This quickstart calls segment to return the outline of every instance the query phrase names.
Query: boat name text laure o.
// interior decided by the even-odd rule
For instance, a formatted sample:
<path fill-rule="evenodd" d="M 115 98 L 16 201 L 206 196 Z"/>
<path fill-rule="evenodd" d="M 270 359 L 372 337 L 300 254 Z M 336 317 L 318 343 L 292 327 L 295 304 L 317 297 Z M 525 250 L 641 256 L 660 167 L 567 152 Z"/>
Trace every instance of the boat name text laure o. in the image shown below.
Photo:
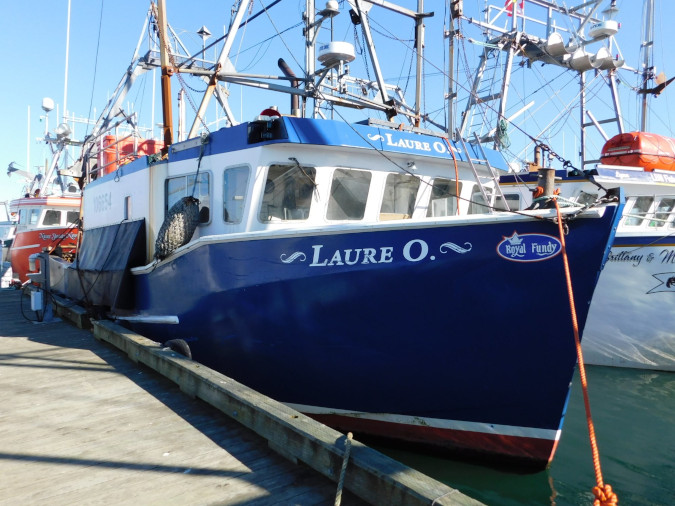
<path fill-rule="evenodd" d="M 345 265 L 391 263 L 399 258 L 394 258 L 394 247 L 367 248 L 339 249 L 330 254 L 322 252 L 323 245 L 312 245 L 313 253 L 311 267 L 338 266 Z M 414 239 L 407 242 L 403 247 L 401 252 L 404 260 L 410 262 L 418 262 L 427 258 L 432 261 L 437 258 L 433 255 L 429 256 L 429 246 L 426 241 L 419 239 Z M 442 244 L 438 249 L 440 253 L 447 253 L 449 249 L 458 253 L 468 253 L 473 246 L 467 242 L 464 248 L 454 243 L 448 242 Z M 305 261 L 307 257 L 303 252 L 299 251 L 289 255 L 282 255 L 280 259 L 285 263 L 292 263 L 296 260 Z"/>
<path fill-rule="evenodd" d="M 431 152 L 432 148 L 436 153 L 443 154 L 448 152 L 447 145 L 441 141 L 436 141 L 432 143 L 413 140 L 408 138 L 395 139 L 392 133 L 385 133 L 384 136 L 380 135 L 370 135 L 368 136 L 371 140 L 376 141 L 386 140 L 386 145 L 389 147 L 400 147 L 418 151 Z M 455 153 L 460 150 L 454 149 Z"/>

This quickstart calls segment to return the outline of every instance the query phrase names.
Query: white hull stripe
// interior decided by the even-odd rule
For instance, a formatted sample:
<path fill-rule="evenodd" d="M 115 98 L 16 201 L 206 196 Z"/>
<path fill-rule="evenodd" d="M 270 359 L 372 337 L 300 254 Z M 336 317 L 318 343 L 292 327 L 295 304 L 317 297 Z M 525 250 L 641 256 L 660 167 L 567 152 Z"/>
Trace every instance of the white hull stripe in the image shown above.
<path fill-rule="evenodd" d="M 297 411 L 308 414 L 345 416 L 364 419 L 407 425 L 438 428 L 443 429 L 483 433 L 504 436 L 524 437 L 559 441 L 561 430 L 542 429 L 505 425 L 460 421 L 392 414 L 358 412 L 345 410 L 287 403 L 286 405 Z"/>
<path fill-rule="evenodd" d="M 122 320 L 127 321 L 147 323 L 164 324 L 179 324 L 179 318 L 175 315 L 152 315 L 150 316 L 136 315 L 133 316 L 118 316 L 113 318 L 116 320 Z"/>
<path fill-rule="evenodd" d="M 32 244 L 34 245 L 29 245 L 17 247 L 13 246 L 10 247 L 11 250 L 19 250 L 35 248 L 38 248 L 42 245 L 38 244 Z"/>

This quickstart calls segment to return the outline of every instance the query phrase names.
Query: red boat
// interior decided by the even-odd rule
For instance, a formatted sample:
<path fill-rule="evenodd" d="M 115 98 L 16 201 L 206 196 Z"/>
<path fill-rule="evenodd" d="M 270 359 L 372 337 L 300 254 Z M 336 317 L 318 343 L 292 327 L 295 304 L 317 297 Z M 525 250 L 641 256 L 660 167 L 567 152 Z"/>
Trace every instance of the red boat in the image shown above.
<path fill-rule="evenodd" d="M 29 270 L 29 256 L 34 253 L 38 253 L 46 249 L 51 252 L 58 249 L 58 254 L 65 258 L 74 256 L 77 247 L 78 227 L 81 197 L 77 196 L 68 197 L 62 196 L 48 196 L 46 197 L 27 197 L 11 201 L 10 208 L 12 213 L 18 212 L 18 219 L 15 236 L 10 251 L 13 279 L 23 283 L 28 279 L 27 274 Z"/>
<path fill-rule="evenodd" d="M 641 167 L 648 172 L 657 169 L 675 171 L 675 139 L 655 134 L 642 132 L 631 132 L 617 135 L 608 140 L 602 148 L 601 159 L 603 164 L 624 166 Z"/>
<path fill-rule="evenodd" d="M 35 178 L 24 198 L 16 199 L 10 203 L 10 212 L 18 215 L 15 238 L 9 252 L 12 271 L 13 284 L 25 283 L 28 279 L 30 254 L 46 251 L 71 261 L 76 257 L 81 200 L 78 189 L 73 185 L 67 187 L 63 185 L 58 193 L 45 195 L 45 190 L 51 192 L 56 188 L 55 183 L 51 181 L 60 153 L 65 145 L 62 141 L 54 153 L 52 165 L 47 175 L 39 178 Z M 111 135 L 103 136 L 96 156 L 99 164 L 98 175 L 103 175 L 115 171 L 119 166 L 143 155 L 155 153 L 164 145 L 159 141 L 137 139 L 132 136 L 118 138 Z"/>

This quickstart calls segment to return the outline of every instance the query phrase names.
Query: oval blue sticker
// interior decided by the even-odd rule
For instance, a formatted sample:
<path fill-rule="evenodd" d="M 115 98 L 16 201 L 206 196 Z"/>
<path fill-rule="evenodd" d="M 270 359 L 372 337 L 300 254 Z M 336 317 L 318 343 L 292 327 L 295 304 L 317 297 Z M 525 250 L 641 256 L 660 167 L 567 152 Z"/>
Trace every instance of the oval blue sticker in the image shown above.
<path fill-rule="evenodd" d="M 561 243 L 556 237 L 544 234 L 524 234 L 520 235 L 515 231 L 511 237 L 503 237 L 503 239 L 497 246 L 497 253 L 503 258 L 510 261 L 523 262 L 532 262 L 546 260 L 551 258 L 559 254 L 562 248 Z"/>

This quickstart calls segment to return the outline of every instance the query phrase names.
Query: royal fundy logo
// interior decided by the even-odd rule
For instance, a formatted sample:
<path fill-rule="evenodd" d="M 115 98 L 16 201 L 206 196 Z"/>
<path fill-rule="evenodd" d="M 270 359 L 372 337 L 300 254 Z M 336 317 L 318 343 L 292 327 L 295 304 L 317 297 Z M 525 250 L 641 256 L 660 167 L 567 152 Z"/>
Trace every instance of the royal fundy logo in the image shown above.
<path fill-rule="evenodd" d="M 550 259 L 560 253 L 561 249 L 561 242 L 555 237 L 543 234 L 527 234 L 519 235 L 515 232 L 509 237 L 504 237 L 502 241 L 497 245 L 497 253 L 503 258 L 510 261 L 523 262 L 532 262 Z"/>

